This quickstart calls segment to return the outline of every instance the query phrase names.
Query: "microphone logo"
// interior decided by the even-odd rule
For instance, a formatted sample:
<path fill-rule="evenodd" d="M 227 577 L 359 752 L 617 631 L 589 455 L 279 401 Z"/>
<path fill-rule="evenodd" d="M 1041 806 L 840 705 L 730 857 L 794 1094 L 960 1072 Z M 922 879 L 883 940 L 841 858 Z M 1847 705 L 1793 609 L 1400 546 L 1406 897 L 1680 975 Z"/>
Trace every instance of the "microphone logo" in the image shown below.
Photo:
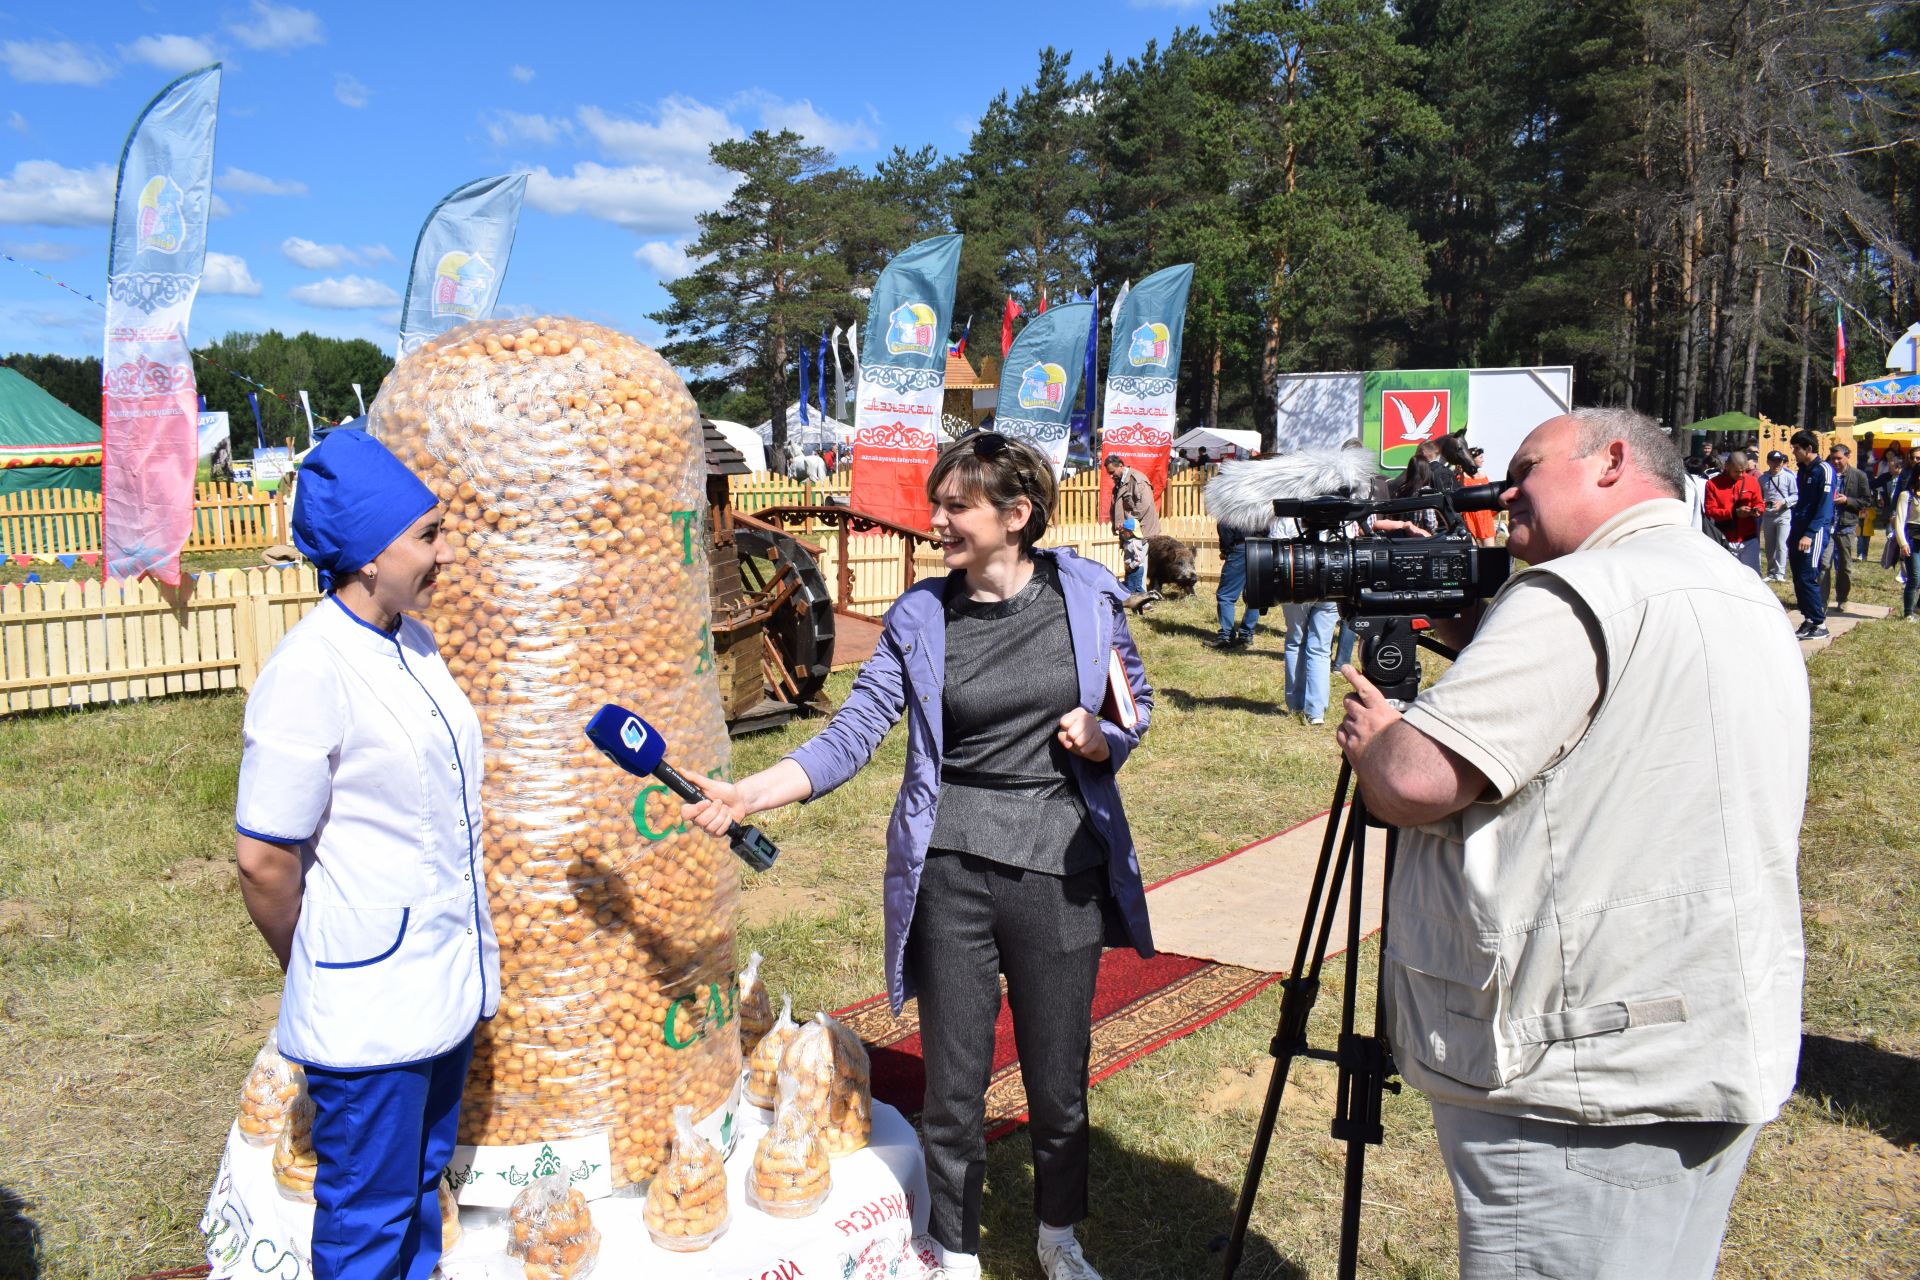
<path fill-rule="evenodd" d="M 648 736 L 646 729 L 636 717 L 628 716 L 620 731 L 621 740 L 628 749 L 636 752 L 640 751 Z"/>

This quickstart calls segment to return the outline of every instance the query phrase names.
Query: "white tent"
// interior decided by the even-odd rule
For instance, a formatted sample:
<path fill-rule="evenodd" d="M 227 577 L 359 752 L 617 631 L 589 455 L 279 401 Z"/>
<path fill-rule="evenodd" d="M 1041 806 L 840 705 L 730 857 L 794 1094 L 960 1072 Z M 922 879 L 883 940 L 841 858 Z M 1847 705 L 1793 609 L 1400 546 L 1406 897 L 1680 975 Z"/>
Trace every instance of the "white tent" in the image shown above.
<path fill-rule="evenodd" d="M 790 449 L 795 447 L 818 451 L 830 445 L 838 447 L 846 445 L 852 437 L 852 426 L 830 418 L 824 418 L 815 410 L 809 408 L 809 423 L 802 425 L 799 414 L 800 407 L 798 401 L 788 404 L 787 421 L 787 440 Z M 770 447 L 772 443 L 771 419 L 754 427 L 754 432 L 762 442 Z"/>
<path fill-rule="evenodd" d="M 1237 456 L 1251 457 L 1259 452 L 1260 436 L 1258 431 L 1245 430 L 1211 429 L 1202 427 L 1188 431 L 1173 441 L 1172 448 L 1189 457 L 1196 456 L 1199 449 L 1206 448 L 1212 459 Z"/>
<path fill-rule="evenodd" d="M 758 473 L 766 470 L 766 447 L 754 430 L 736 422 L 709 419 L 711 423 L 728 442 L 741 453 L 750 471 Z"/>

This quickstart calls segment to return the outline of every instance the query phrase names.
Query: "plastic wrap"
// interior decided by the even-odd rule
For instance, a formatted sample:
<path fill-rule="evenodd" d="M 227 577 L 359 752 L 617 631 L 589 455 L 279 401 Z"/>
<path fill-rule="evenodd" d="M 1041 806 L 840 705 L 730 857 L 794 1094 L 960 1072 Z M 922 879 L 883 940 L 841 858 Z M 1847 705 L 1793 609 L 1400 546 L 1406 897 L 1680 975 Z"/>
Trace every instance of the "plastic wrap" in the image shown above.
<path fill-rule="evenodd" d="M 819 1132 L 817 1116 L 802 1097 L 799 1081 L 791 1072 L 782 1072 L 779 1079 L 780 1101 L 773 1121 L 756 1148 L 746 1195 L 750 1203 L 771 1216 L 788 1219 L 809 1216 L 824 1201 L 831 1188 L 829 1154 Z"/>
<path fill-rule="evenodd" d="M 441 1224 L 441 1247 L 443 1251 L 450 1250 L 457 1244 L 463 1233 L 459 1218 L 457 1198 L 446 1179 L 442 1176 L 437 1185 L 438 1202 Z"/>
<path fill-rule="evenodd" d="M 865 1148 L 871 1138 L 871 1090 L 869 1057 L 857 1034 L 822 1011 L 796 1035 L 782 1057 L 780 1070 L 795 1076 L 800 1092 L 798 1102 L 815 1115 L 822 1139 L 830 1155 L 839 1157 Z"/>
<path fill-rule="evenodd" d="M 273 1175 L 281 1196 L 304 1203 L 314 1203 L 313 1188 L 318 1164 L 311 1137 L 315 1108 L 303 1072 L 299 1077 L 296 1095 L 287 1108 L 285 1125 L 275 1145 L 272 1161 Z"/>
<path fill-rule="evenodd" d="M 502 952 L 500 1016 L 481 1025 L 460 1118 L 460 1142 L 496 1146 L 609 1133 L 614 1185 L 647 1181 L 666 1152 L 675 1105 L 705 1117 L 729 1101 L 742 1064 L 732 1005 L 737 868 L 725 842 L 683 826 L 672 794 L 605 761 L 582 736 L 586 720 L 607 701 L 633 707 L 661 732 L 681 773 L 721 774 L 728 742 L 710 641 L 704 445 L 696 408 L 677 376 L 650 350 L 618 332 L 570 319 L 477 322 L 455 329 L 406 356 L 387 378 L 371 412 L 371 429 L 446 502 L 455 561 L 441 569 L 428 615 L 444 659 L 480 716 L 485 743 L 484 848 L 490 903 Z"/>
<path fill-rule="evenodd" d="M 781 1014 L 757 1044 L 748 1058 L 745 1096 L 749 1103 L 764 1110 L 772 1110 L 779 1101 L 779 1071 L 785 1051 L 799 1031 L 791 1016 L 791 998 L 783 995 Z"/>
<path fill-rule="evenodd" d="M 278 1054 L 276 1033 L 270 1032 L 266 1042 L 257 1054 L 244 1083 L 237 1123 L 243 1142 L 256 1147 L 267 1147 L 275 1144 L 285 1126 L 288 1110 L 302 1089 L 303 1068 Z"/>
<path fill-rule="evenodd" d="M 656 1245 L 674 1252 L 695 1252 L 706 1248 L 726 1230 L 729 1214 L 723 1158 L 717 1148 L 694 1132 L 689 1108 L 676 1108 L 673 1118 L 675 1135 L 668 1159 L 649 1187 L 643 1215 L 650 1235 Z"/>
<path fill-rule="evenodd" d="M 750 1056 L 774 1022 L 770 996 L 759 972 L 764 957 L 756 951 L 750 954 L 749 962 L 740 975 L 737 1001 L 743 1054 Z"/>
<path fill-rule="evenodd" d="M 572 1167 L 563 1163 L 559 1168 L 536 1179 L 516 1196 L 509 1210 L 508 1254 L 523 1261 L 527 1280 L 582 1280 L 592 1272 L 599 1251 L 600 1235 L 592 1223 L 588 1202 L 580 1191 L 571 1186 Z"/>

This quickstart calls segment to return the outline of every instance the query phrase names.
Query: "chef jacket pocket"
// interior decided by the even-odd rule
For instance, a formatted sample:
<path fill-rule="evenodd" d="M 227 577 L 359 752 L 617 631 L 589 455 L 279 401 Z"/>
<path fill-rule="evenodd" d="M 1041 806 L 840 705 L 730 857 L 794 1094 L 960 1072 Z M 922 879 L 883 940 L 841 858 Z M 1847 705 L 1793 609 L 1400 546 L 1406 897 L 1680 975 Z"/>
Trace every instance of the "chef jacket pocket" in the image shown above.
<path fill-rule="evenodd" d="M 389 959 L 397 953 L 407 932 L 412 908 L 365 908 L 325 907 L 311 936 L 317 944 L 315 966 L 322 969 L 350 969 L 367 967 Z"/>

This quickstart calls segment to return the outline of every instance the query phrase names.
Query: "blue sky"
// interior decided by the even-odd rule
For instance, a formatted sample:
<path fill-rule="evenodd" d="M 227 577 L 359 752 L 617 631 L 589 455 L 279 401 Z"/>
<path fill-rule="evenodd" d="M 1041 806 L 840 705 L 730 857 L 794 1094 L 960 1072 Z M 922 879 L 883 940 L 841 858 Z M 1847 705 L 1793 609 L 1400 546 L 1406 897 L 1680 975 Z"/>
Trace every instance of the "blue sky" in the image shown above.
<path fill-rule="evenodd" d="M 992 94 L 1028 83 L 1043 43 L 1072 50 L 1076 70 L 1132 55 L 1180 25 L 1206 22 L 1205 4 L 1174 0 L 1063 0 L 972 3 L 957 18 L 931 4 L 903 26 L 898 5 L 729 3 L 657 4 L 283 4 L 265 0 L 175 4 L 43 2 L 0 10 L 0 249 L 96 297 L 102 297 L 116 161 L 132 119 L 172 76 L 218 58 L 224 65 L 208 269 L 191 324 L 196 343 L 239 329 L 306 330 L 393 345 L 407 261 L 424 215 L 446 191 L 479 176 L 523 170 L 533 174 L 500 305 L 505 312 L 576 314 L 657 341 L 648 313 L 665 305 L 659 282 L 683 273 L 695 215 L 724 201 L 729 185 L 705 160 L 710 142 L 761 127 L 790 127 L 866 168 L 896 145 L 957 153 Z M 10 262 L 0 261 L 0 352 L 99 353 L 103 313 Z M 895 65 L 910 55 L 929 59 L 929 75 L 914 80 Z"/>

